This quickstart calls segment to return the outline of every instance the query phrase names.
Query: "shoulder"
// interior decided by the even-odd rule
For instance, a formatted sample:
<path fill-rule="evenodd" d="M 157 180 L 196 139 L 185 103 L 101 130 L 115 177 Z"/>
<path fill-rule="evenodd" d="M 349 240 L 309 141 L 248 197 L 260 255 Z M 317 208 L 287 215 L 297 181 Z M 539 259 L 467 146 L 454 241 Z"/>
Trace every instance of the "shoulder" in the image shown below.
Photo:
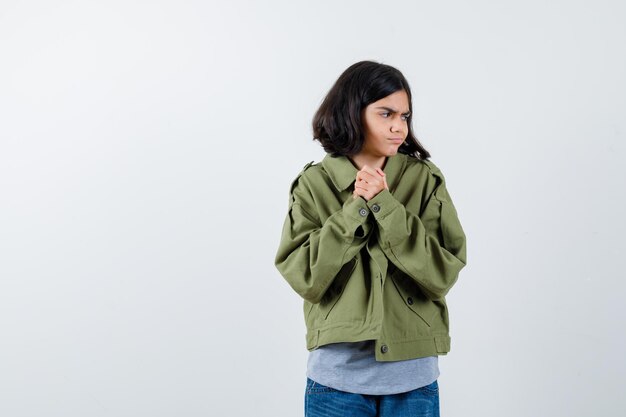
<path fill-rule="evenodd" d="M 321 175 L 325 175 L 325 172 L 321 162 L 309 161 L 311 162 L 306 163 L 294 179 L 292 183 L 292 188 L 298 184 L 298 182 L 309 182 L 313 180 Z"/>
<path fill-rule="evenodd" d="M 303 187 L 322 192 L 328 189 L 332 186 L 331 174 L 325 165 L 323 161 L 317 162 L 312 161 L 307 163 L 296 177 L 292 185 L 292 189 Z"/>
<path fill-rule="evenodd" d="M 434 176 L 439 176 L 444 177 L 440 169 L 432 160 L 428 159 L 418 159 L 412 156 L 404 155 L 406 159 L 406 164 L 407 170 L 414 172 L 422 172 L 429 175 Z"/>
<path fill-rule="evenodd" d="M 298 194 L 302 196 L 304 194 L 311 194 L 307 190 L 310 186 L 311 182 L 314 182 L 316 177 L 320 175 L 323 170 L 320 162 L 311 161 L 306 163 L 292 181 L 289 189 L 290 199 L 290 204 L 294 202 L 294 195 Z"/>
<path fill-rule="evenodd" d="M 420 190 L 425 198 L 434 194 L 439 201 L 444 201 L 449 199 L 446 188 L 446 180 L 440 168 L 431 160 L 418 159 L 410 156 L 406 156 L 406 167 L 403 176 L 406 186 L 410 186 Z"/>
<path fill-rule="evenodd" d="M 313 181 L 317 178 L 321 176 L 327 175 L 322 163 L 323 162 L 316 162 L 312 161 L 307 163 L 302 170 L 299 175 L 304 178 L 308 181 Z"/>
<path fill-rule="evenodd" d="M 444 175 L 440 169 L 432 160 L 422 159 L 418 159 L 414 157 L 406 155 L 402 155 L 405 159 L 405 171 L 404 169 L 403 178 L 407 176 L 412 179 L 421 182 L 434 184 L 438 184 L 445 181 Z"/>
<path fill-rule="evenodd" d="M 306 163 L 296 176 L 294 178 L 291 183 L 290 192 L 292 192 L 294 187 L 297 185 L 300 179 L 310 167 L 316 165 L 315 161 L 311 161 L 307 163 Z"/>

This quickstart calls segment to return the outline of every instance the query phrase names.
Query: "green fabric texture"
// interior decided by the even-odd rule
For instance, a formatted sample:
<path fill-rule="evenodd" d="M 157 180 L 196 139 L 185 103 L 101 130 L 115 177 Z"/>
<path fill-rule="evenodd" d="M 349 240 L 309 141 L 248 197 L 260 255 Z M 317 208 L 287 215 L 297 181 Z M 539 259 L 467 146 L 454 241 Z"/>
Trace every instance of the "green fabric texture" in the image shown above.
<path fill-rule="evenodd" d="M 387 159 L 384 169 L 389 190 L 383 190 L 369 201 L 352 195 L 357 169 L 347 157 L 326 156 L 320 164 L 308 163 L 292 184 L 289 195 L 289 204 L 275 261 L 276 267 L 288 283 L 303 299 L 303 312 L 307 329 L 306 344 L 308 351 L 329 343 L 376 340 L 376 360 L 392 361 L 447 354 L 450 350 L 449 321 L 445 296 L 458 279 L 459 273 L 466 264 L 466 237 L 445 184 L 444 176 L 435 164 L 402 154 L 397 154 Z"/>

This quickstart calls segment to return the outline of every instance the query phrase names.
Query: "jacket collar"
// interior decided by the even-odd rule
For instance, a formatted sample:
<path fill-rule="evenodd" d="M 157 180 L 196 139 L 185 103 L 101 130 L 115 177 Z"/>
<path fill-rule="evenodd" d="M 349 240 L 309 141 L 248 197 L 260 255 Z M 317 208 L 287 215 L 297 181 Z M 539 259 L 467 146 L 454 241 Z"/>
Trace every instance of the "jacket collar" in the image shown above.
<path fill-rule="evenodd" d="M 353 164 L 349 158 L 345 156 L 332 156 L 328 153 L 322 161 L 322 165 L 328 174 L 336 188 L 340 191 L 347 189 L 355 181 L 358 170 Z M 405 167 L 407 155 L 398 153 L 395 155 L 388 157 L 383 170 L 386 176 L 388 186 L 390 190 L 394 190 Z"/>

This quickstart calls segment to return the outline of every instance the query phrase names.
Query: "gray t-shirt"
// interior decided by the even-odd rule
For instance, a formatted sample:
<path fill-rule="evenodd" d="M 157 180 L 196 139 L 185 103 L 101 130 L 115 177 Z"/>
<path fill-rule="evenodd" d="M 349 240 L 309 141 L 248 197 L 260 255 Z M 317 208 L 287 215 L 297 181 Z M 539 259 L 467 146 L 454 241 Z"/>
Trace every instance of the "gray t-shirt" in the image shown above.
<path fill-rule="evenodd" d="M 355 343 L 335 343 L 322 346 L 310 352 L 307 364 L 307 377 L 320 384 L 343 391 L 354 393 L 372 395 L 390 395 L 410 391 L 431 384 L 439 377 L 438 356 L 433 356 L 401 361 L 385 362 L 376 362 L 374 348 L 375 341 L 371 340 Z"/>

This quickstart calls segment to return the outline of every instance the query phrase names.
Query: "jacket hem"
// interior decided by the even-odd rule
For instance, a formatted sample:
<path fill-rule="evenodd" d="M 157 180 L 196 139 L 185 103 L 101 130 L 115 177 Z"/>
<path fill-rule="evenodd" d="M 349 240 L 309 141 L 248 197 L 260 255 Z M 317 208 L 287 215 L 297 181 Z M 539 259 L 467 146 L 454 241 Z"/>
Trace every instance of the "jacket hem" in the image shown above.
<path fill-rule="evenodd" d="M 412 340 L 394 341 L 377 340 L 375 353 L 376 352 L 376 361 L 396 361 L 413 359 L 423 357 L 445 355 L 450 351 L 451 339 L 448 335 L 435 335 Z"/>
<path fill-rule="evenodd" d="M 439 335 L 427 336 L 408 340 L 388 341 L 380 337 L 380 325 L 369 327 L 363 330 L 356 329 L 348 326 L 336 326 L 331 328 L 321 329 L 312 329 L 308 331 L 306 335 L 307 349 L 311 351 L 321 346 L 333 343 L 346 342 L 358 342 L 368 340 L 376 340 L 376 345 L 375 350 L 376 360 L 381 362 L 390 361 L 396 361 L 414 359 L 422 357 L 445 355 L 450 351 L 451 345 L 451 338 L 447 335 Z"/>

